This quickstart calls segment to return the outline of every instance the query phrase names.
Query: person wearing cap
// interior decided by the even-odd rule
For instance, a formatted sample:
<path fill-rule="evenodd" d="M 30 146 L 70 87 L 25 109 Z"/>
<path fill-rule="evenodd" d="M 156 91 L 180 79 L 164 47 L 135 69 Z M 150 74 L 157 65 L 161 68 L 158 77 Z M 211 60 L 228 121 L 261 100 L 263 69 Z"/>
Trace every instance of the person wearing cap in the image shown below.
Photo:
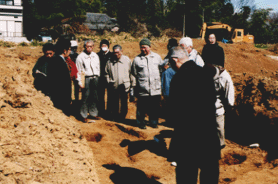
<path fill-rule="evenodd" d="M 204 66 L 204 62 L 202 58 L 198 53 L 193 47 L 193 42 L 191 38 L 189 37 L 183 37 L 179 42 L 179 43 L 182 48 L 186 50 L 189 55 L 189 59 L 192 60 L 198 65 L 202 67 Z"/>
<path fill-rule="evenodd" d="M 55 49 L 53 44 L 51 43 L 47 43 L 45 44 L 44 44 L 42 49 L 44 54 L 43 56 L 39 58 L 33 68 L 32 73 L 32 74 L 34 78 L 34 87 L 38 90 L 42 90 L 40 91 L 46 95 L 49 95 L 49 90 L 48 71 L 48 65 L 54 55 Z"/>
<path fill-rule="evenodd" d="M 161 91 L 161 87 L 160 68 L 165 64 L 161 58 L 158 54 L 151 51 L 151 43 L 149 39 L 145 38 L 139 42 L 141 53 L 134 58 L 132 65 L 132 73 L 136 79 L 136 87 L 135 92 L 138 98 L 137 105 L 136 117 L 137 121 L 137 125 L 142 129 L 146 129 L 145 114 L 148 113 L 149 117 L 150 127 L 157 128 L 160 107 Z"/>
<path fill-rule="evenodd" d="M 113 47 L 113 51 L 114 57 L 111 57 L 107 62 L 105 70 L 105 76 L 107 80 L 108 86 L 108 100 L 107 102 L 108 106 L 108 110 L 110 117 L 112 120 L 121 121 L 119 122 L 124 121 L 128 111 L 128 93 L 133 86 L 136 86 L 134 77 L 131 73 L 131 62 L 128 56 L 123 55 L 123 51 L 121 46 L 120 45 L 116 45 Z M 121 108 L 118 107 L 120 106 Z M 120 108 L 120 113 L 119 111 Z"/>
<path fill-rule="evenodd" d="M 74 66 L 71 68 L 74 68 L 72 74 L 71 72 L 71 76 L 74 86 L 74 95 L 76 103 L 78 100 L 79 102 L 79 92 L 80 90 L 79 85 L 77 79 L 77 72 L 76 63 L 76 59 L 78 55 L 77 51 L 78 45 L 77 41 L 76 40 L 72 40 L 70 41 L 71 43 L 71 52 L 68 59 L 67 59 L 72 66 Z M 75 64 L 73 64 L 68 60 L 70 60 Z"/>
<path fill-rule="evenodd" d="M 76 58 L 76 63 L 78 71 L 78 75 L 77 79 L 80 87 L 81 88 L 83 89 L 82 96 L 82 102 L 80 111 L 81 119 L 84 123 L 88 122 L 88 112 L 91 117 L 91 118 L 99 120 L 100 118 L 98 115 L 98 81 L 100 74 L 100 64 L 99 57 L 94 51 L 93 53 L 94 42 L 91 40 L 87 40 L 84 44 L 84 51 L 78 55 L 77 60 Z M 85 75 L 85 83 L 84 85 L 81 79 L 81 75 L 82 71 Z"/>
<path fill-rule="evenodd" d="M 76 63 L 76 59 L 78 55 L 77 51 L 78 45 L 77 41 L 76 40 L 72 40 L 70 41 L 71 43 L 71 50 L 70 57 L 73 62 Z"/>
<path fill-rule="evenodd" d="M 108 40 L 104 39 L 100 41 L 100 51 L 97 53 L 99 57 L 100 61 L 100 73 L 98 90 L 99 103 L 98 107 L 100 116 L 104 116 L 105 114 L 105 91 L 107 88 L 107 84 L 108 86 L 105 76 L 105 68 L 108 60 L 112 58 L 114 53 L 110 52 L 109 47 L 110 45 Z"/>
<path fill-rule="evenodd" d="M 204 62 L 209 63 L 214 65 L 218 65 L 224 67 L 225 57 L 224 51 L 222 47 L 217 43 L 215 34 L 210 34 L 207 41 L 207 39 L 206 38 L 207 43 L 203 48 L 202 53 L 202 57 L 204 61 Z"/>
<path fill-rule="evenodd" d="M 197 183 L 198 173 L 198 169 L 200 169 L 200 183 L 204 183 L 217 184 L 219 177 L 219 167 L 220 151 L 219 140 L 217 133 L 215 111 L 216 110 L 215 106 L 216 96 L 213 76 L 208 73 L 205 68 L 198 66 L 194 61 L 189 59 L 188 53 L 182 48 L 179 46 L 173 48 L 172 59 L 175 63 L 175 67 L 177 71 L 171 82 L 170 91 L 170 113 L 172 117 L 171 120 L 174 126 L 174 133 L 171 141 L 169 150 L 171 155 L 177 163 L 176 172 L 176 183 Z M 214 75 L 216 71 L 213 66 L 211 69 Z"/>

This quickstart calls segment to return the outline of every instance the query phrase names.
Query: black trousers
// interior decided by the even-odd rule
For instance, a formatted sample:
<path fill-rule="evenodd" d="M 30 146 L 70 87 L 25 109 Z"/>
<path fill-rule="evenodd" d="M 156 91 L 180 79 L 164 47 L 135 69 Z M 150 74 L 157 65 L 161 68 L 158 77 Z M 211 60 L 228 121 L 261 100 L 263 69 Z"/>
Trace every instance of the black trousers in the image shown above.
<path fill-rule="evenodd" d="M 105 90 L 107 87 L 107 82 L 105 78 L 104 77 L 100 77 L 99 79 L 98 88 L 98 98 L 99 100 L 98 105 L 99 115 L 101 116 L 105 115 Z"/>
<path fill-rule="evenodd" d="M 200 169 L 200 176 L 199 181 L 200 179 L 200 184 L 218 184 L 219 176 L 219 160 L 216 158 L 209 159 L 201 164 L 198 160 L 199 159 L 186 158 L 188 159 L 184 159 L 181 161 L 177 161 L 176 174 L 176 180 L 177 184 L 185 184 L 183 183 L 190 184 L 197 184 L 198 174 L 198 169 Z"/>
<path fill-rule="evenodd" d="M 148 114 L 149 116 L 149 120 L 150 124 L 155 125 L 159 124 L 158 123 L 158 120 L 160 108 L 160 103 L 161 97 L 160 95 L 156 95 L 154 96 L 139 96 L 137 102 L 137 110 L 136 114 L 137 122 L 138 125 L 145 125 L 145 114 Z"/>
<path fill-rule="evenodd" d="M 112 119 L 125 119 L 126 116 L 128 111 L 128 102 L 127 104 L 128 96 L 128 92 L 125 91 L 125 87 L 124 84 L 120 85 L 119 85 L 117 89 L 114 89 L 114 87 L 109 85 L 108 90 L 108 112 L 111 116 Z"/>

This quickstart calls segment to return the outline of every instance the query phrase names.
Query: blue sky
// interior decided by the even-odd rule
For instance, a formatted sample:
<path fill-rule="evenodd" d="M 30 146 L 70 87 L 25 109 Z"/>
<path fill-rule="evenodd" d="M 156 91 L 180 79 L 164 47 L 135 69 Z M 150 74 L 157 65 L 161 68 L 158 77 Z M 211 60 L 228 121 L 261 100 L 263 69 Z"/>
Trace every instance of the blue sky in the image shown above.
<path fill-rule="evenodd" d="M 256 7 L 256 9 L 263 9 L 272 8 L 273 10 L 273 12 L 278 12 L 278 0 L 248 0 L 250 1 L 246 0 L 245 1 L 245 2 L 249 2 L 249 4 L 246 5 L 250 5 L 255 5 Z M 231 1 L 234 5 L 241 1 L 242 0 L 231 0 Z M 236 8 L 235 11 L 237 11 L 240 9 L 236 9 L 240 7 L 234 7 Z M 254 2 L 251 4 L 250 4 L 250 2 Z"/>
<path fill-rule="evenodd" d="M 255 4 L 257 9 L 262 8 L 266 9 L 268 8 L 272 8 L 274 12 L 278 12 L 278 0 L 254 0 L 254 4 Z"/>

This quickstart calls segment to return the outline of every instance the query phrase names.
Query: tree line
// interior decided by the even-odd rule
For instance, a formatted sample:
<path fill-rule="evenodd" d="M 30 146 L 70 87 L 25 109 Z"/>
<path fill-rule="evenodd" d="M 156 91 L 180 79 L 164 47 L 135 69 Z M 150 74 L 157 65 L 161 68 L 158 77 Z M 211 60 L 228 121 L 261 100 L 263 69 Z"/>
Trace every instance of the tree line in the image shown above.
<path fill-rule="evenodd" d="M 197 0 L 193 1 L 185 0 L 140 0 L 136 1 L 132 0 L 49 0 L 45 1 L 37 0 L 23 0 L 24 12 L 24 30 L 27 37 L 31 37 L 37 34 L 43 28 L 49 29 L 58 28 L 63 20 L 69 17 L 71 24 L 84 22 L 86 12 L 105 13 L 117 19 L 120 26 L 121 31 L 129 32 L 137 37 L 140 32 L 148 31 L 153 36 L 161 36 L 164 30 L 169 29 L 181 33 L 184 31 L 186 36 L 195 37 L 199 37 L 199 35 L 203 22 L 221 22 L 229 25 L 233 28 L 241 28 L 245 29 L 245 33 L 251 34 L 255 36 L 255 42 L 261 43 L 270 42 L 277 42 L 278 38 L 278 12 L 274 13 L 269 9 L 255 9 L 254 0 L 233 0 L 234 4 L 229 0 Z M 182 27 L 185 21 L 185 28 Z"/>

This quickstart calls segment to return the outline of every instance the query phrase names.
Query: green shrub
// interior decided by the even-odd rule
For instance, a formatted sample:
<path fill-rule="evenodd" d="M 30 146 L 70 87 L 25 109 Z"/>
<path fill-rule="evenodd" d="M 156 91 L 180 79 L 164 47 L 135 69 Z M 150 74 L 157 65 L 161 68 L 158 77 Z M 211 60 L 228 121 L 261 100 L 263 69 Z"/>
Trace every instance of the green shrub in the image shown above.
<path fill-rule="evenodd" d="M 22 47 L 29 46 L 29 44 L 25 42 L 22 42 L 17 45 L 22 46 L 24 46 Z"/>
<path fill-rule="evenodd" d="M 16 46 L 16 44 L 12 42 L 9 42 L 1 40 L 0 42 L 0 46 L 3 47 L 12 47 Z"/>
<path fill-rule="evenodd" d="M 42 42 L 40 42 L 36 40 L 33 40 L 30 45 L 33 46 L 43 46 L 45 44 Z"/>

